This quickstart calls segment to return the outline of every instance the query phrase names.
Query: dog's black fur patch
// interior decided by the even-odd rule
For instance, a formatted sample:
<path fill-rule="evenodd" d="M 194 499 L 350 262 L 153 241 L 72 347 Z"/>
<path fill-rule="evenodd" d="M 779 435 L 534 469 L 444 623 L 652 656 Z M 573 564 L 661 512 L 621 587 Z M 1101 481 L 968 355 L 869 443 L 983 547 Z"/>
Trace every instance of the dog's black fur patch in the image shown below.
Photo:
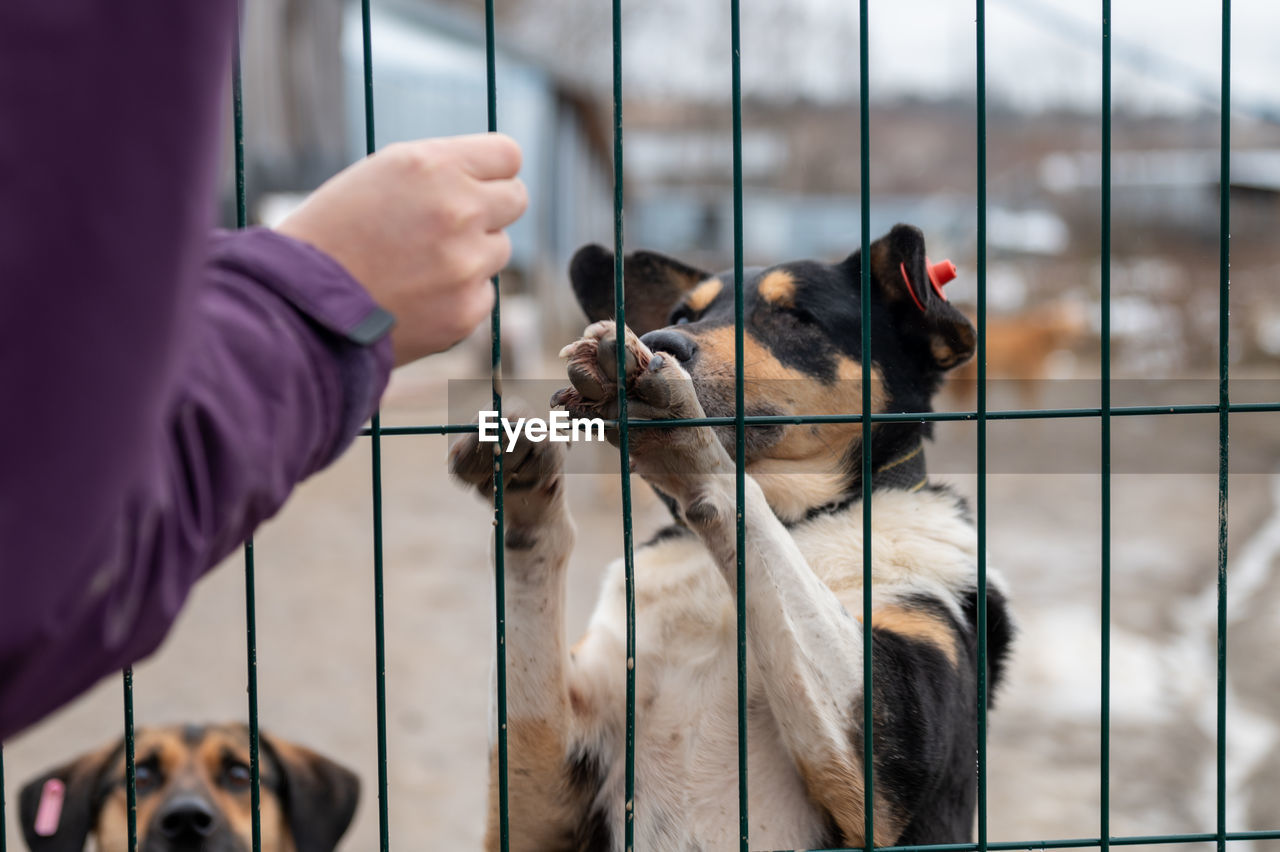
<path fill-rule="evenodd" d="M 679 538 L 691 537 L 696 534 L 682 523 L 675 522 L 667 525 L 661 528 L 642 544 L 640 548 L 647 548 L 661 543 L 667 541 Z"/>
<path fill-rule="evenodd" d="M 965 652 L 973 645 L 971 637 L 955 620 L 942 602 L 923 595 L 902 602 L 947 624 L 956 635 L 958 652 L 957 665 L 953 666 L 943 651 L 933 644 L 887 630 L 873 629 L 874 742 L 877 786 L 896 809 L 910 818 L 894 845 L 954 842 L 970 835 L 977 789 L 974 765 L 977 743 L 976 710 L 966 698 L 975 694 L 974 655 Z"/>
<path fill-rule="evenodd" d="M 538 528 L 519 527 L 511 526 L 505 530 L 504 537 L 505 547 L 510 550 L 530 550 L 538 543 Z"/>
<path fill-rule="evenodd" d="M 894 845 L 908 845 L 953 842 L 970 836 L 976 797 L 977 708 L 969 698 L 977 695 L 976 590 L 970 589 L 958 598 L 965 619 L 960 623 L 942 601 L 921 594 L 900 601 L 914 611 L 922 611 L 948 625 L 956 640 L 957 663 L 954 667 L 944 653 L 930 642 L 873 627 L 874 743 L 878 789 L 885 791 L 890 802 L 910 819 Z M 997 687 L 1001 684 L 1012 631 L 1003 593 L 989 587 L 987 598 L 988 707 L 992 705 Z M 854 743 L 861 742 L 861 730 L 853 731 Z"/>
<path fill-rule="evenodd" d="M 988 706 L 993 707 L 997 690 L 1003 682 L 1008 657 L 1015 631 L 1005 595 L 999 590 L 987 586 L 987 626 Z M 960 601 L 971 632 L 976 637 L 977 625 L 977 588 L 966 591 Z M 976 643 L 973 651 L 976 655 Z"/>
<path fill-rule="evenodd" d="M 583 750 L 570 757 L 567 768 L 568 795 L 587 803 L 584 809 L 584 818 L 574 828 L 568 849 L 578 852 L 608 852 L 612 847 L 612 834 L 606 812 L 595 806 L 591 799 L 603 784 L 607 769 L 598 753 Z"/>

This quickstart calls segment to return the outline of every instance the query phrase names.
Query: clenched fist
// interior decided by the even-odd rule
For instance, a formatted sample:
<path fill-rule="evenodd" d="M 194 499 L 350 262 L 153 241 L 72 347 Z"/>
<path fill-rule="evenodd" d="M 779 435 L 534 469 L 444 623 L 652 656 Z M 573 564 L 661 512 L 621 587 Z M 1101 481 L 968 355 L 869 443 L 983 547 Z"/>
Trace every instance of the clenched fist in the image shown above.
<path fill-rule="evenodd" d="M 329 254 L 365 287 L 377 303 L 397 317 L 391 336 L 396 366 L 448 348 L 469 334 L 490 312 L 495 298 L 490 279 L 507 263 L 512 248 L 504 229 L 524 212 L 528 201 L 525 187 L 516 176 L 521 164 L 521 151 L 513 139 L 496 133 L 395 143 L 348 168 L 322 185 L 278 227 L 279 232 L 306 242 Z"/>

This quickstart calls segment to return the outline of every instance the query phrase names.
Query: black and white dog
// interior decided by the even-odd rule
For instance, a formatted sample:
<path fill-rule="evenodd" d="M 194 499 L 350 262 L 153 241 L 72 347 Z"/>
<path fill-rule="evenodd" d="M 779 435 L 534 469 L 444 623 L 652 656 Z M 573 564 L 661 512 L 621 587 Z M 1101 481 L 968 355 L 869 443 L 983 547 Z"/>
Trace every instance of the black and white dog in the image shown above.
<path fill-rule="evenodd" d="M 636 792 L 634 805 L 624 800 L 625 610 L 622 560 L 610 564 L 588 632 L 569 649 L 564 630 L 564 576 L 574 537 L 563 488 L 563 458 L 557 444 L 522 442 L 505 458 L 507 665 L 511 845 L 515 849 L 622 850 L 625 821 L 634 819 L 636 848 L 660 850 L 737 849 L 736 586 L 734 435 L 732 428 L 630 429 L 632 465 L 671 505 L 676 522 L 635 551 L 636 649 Z M 768 849 L 864 845 L 861 427 L 856 423 L 748 427 L 745 466 L 749 815 L 752 846 Z M 946 487 L 927 483 L 921 445 L 927 426 L 897 421 L 875 426 L 872 444 L 875 844 L 962 842 L 971 837 L 977 784 L 976 532 L 963 501 Z M 945 372 L 973 355 L 975 330 L 932 283 L 921 231 L 900 224 L 870 248 L 833 265 L 802 260 L 744 273 L 744 370 L 746 414 L 806 415 L 861 412 L 863 381 L 871 381 L 875 411 L 927 411 Z M 659 419 L 733 415 L 733 273 L 707 274 L 651 252 L 626 257 L 626 384 L 630 418 Z M 552 399 L 576 416 L 617 416 L 612 254 L 594 245 L 579 251 L 571 267 L 572 284 L 592 326 L 564 350 L 571 384 Z M 992 572 L 987 589 L 989 684 L 998 685 L 1012 634 L 1001 579 Z M 493 450 L 470 436 L 453 447 L 451 470 L 485 495 L 493 493 Z M 492 756 L 489 849 L 497 846 L 496 756 Z M 861 264 L 870 262 L 871 316 L 860 314 Z M 859 358 L 862 323 L 872 324 L 871 365 Z"/>

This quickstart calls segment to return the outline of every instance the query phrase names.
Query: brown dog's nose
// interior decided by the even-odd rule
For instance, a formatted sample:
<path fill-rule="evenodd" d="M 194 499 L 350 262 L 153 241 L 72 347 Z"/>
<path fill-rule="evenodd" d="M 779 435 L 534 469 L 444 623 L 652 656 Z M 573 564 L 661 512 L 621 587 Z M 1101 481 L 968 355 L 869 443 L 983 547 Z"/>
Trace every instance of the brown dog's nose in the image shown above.
<path fill-rule="evenodd" d="M 157 816 L 158 821 L 157 826 L 161 835 L 167 839 L 200 838 L 211 836 L 216 827 L 216 814 L 210 805 L 201 798 L 193 795 L 176 796 L 165 804 Z"/>
<path fill-rule="evenodd" d="M 692 359 L 698 348 L 695 341 L 682 333 L 668 329 L 663 329 L 649 332 L 641 336 L 640 340 L 654 352 L 664 352 L 675 356 L 682 364 L 688 362 Z"/>

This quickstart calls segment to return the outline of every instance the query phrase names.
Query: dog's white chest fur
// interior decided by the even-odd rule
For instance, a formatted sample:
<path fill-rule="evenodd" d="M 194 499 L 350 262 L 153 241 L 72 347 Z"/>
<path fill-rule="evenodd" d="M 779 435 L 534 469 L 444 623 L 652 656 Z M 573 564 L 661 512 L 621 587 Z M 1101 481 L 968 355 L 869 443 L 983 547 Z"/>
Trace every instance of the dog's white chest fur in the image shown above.
<path fill-rule="evenodd" d="M 693 535 L 669 539 L 636 551 L 636 778 L 635 827 L 638 847 L 665 849 L 736 849 L 738 832 L 737 646 L 735 598 L 702 541 Z M 884 492 L 873 499 L 873 602 L 878 606 L 908 594 L 931 593 L 948 602 L 964 584 L 972 582 L 976 543 L 972 527 L 960 518 L 953 499 L 930 493 Z M 798 848 L 821 841 L 829 829 L 828 816 L 813 805 L 778 728 L 753 656 L 748 657 L 748 780 L 752 846 L 760 848 Z M 597 712 L 609 716 L 597 747 L 610 757 L 597 803 L 608 810 L 613 826 L 625 824 L 625 586 L 622 561 L 611 563 L 587 635 L 575 649 L 575 663 L 592 673 L 597 694 L 587 697 Z M 860 615 L 862 556 L 862 514 L 856 505 L 852 511 L 821 517 L 792 531 L 794 540 L 818 578 L 838 594 L 852 618 Z M 860 695 L 861 664 L 833 647 L 830 660 L 815 660 L 816 668 L 842 684 L 836 693 Z"/>

